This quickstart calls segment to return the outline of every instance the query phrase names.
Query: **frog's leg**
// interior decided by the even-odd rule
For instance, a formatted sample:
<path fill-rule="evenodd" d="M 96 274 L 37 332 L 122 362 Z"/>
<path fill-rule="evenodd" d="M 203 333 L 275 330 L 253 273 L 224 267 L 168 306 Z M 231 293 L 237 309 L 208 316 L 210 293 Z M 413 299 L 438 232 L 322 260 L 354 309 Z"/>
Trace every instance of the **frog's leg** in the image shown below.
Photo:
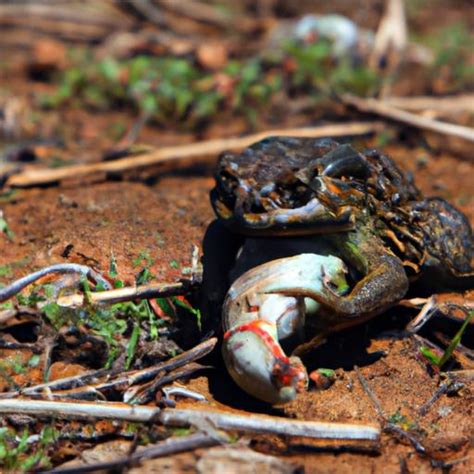
<path fill-rule="evenodd" d="M 304 293 L 299 294 L 313 299 L 331 311 L 333 323 L 329 329 L 333 332 L 341 327 L 358 323 L 361 318 L 366 319 L 379 313 L 399 301 L 407 292 L 409 282 L 402 264 L 396 256 L 387 253 L 377 258 L 376 262 L 372 263 L 364 277 L 358 282 L 349 294 L 341 296 L 334 292 L 327 283 L 321 290 L 307 288 L 303 289 Z M 280 293 L 292 295 L 291 289 L 280 288 Z"/>

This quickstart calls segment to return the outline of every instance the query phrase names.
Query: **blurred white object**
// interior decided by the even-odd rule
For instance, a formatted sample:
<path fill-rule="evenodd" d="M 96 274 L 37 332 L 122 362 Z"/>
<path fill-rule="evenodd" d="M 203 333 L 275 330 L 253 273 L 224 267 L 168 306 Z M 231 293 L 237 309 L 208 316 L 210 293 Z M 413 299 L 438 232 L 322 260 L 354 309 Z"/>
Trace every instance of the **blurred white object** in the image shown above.
<path fill-rule="evenodd" d="M 356 24 L 346 17 L 337 14 L 319 15 L 309 14 L 301 18 L 296 25 L 294 30 L 296 39 L 306 41 L 312 37 L 328 39 L 334 43 L 334 54 L 337 56 L 345 55 L 352 51 L 357 45 L 359 37 L 359 30 Z"/>

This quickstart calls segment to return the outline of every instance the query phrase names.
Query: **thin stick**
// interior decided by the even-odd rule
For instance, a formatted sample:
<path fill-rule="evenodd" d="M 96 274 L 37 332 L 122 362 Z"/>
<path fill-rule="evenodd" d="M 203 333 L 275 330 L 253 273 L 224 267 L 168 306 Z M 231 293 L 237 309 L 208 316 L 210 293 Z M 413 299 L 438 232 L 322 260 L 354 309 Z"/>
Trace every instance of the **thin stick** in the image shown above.
<path fill-rule="evenodd" d="M 382 101 L 371 98 L 366 99 L 346 94 L 341 97 L 344 103 L 355 107 L 362 112 L 368 112 L 377 114 L 381 116 L 419 128 L 425 129 L 443 134 L 455 136 L 469 141 L 474 142 L 474 129 L 472 128 L 449 123 L 421 116 L 395 108 Z"/>
<path fill-rule="evenodd" d="M 440 97 L 425 96 L 405 97 L 384 97 L 384 103 L 393 107 L 406 110 L 419 111 L 433 110 L 437 112 L 445 112 L 451 114 L 465 111 L 470 112 L 474 112 L 474 94 L 463 94 L 463 95 Z"/>
<path fill-rule="evenodd" d="M 217 343 L 217 338 L 210 338 L 187 351 L 173 358 L 150 367 L 144 369 L 125 372 L 120 373 L 118 378 L 104 382 L 102 384 L 94 386 L 97 391 L 98 387 L 102 390 L 110 389 L 120 385 L 128 387 L 132 385 L 148 381 L 157 375 L 160 371 L 170 371 L 199 359 L 210 353 Z M 50 382 L 29 387 L 20 391 L 1 393 L 0 398 L 11 398 L 20 395 L 36 395 L 45 390 L 64 390 L 82 386 L 90 383 L 104 376 L 113 376 L 118 374 L 106 369 L 99 369 L 99 370 L 88 372 L 75 377 L 71 377 L 60 379 Z"/>
<path fill-rule="evenodd" d="M 353 366 L 359 381 L 363 389 L 370 399 L 379 417 L 382 421 L 386 421 L 386 416 L 379 401 L 367 382 L 363 376 L 360 370 L 357 366 Z"/>
<path fill-rule="evenodd" d="M 240 415 L 208 410 L 176 409 L 166 409 L 162 410 L 148 406 L 131 406 L 123 403 L 101 402 L 68 402 L 16 399 L 0 400 L 0 414 L 25 414 L 30 416 L 51 417 L 58 417 L 64 419 L 110 419 L 137 422 L 150 422 L 157 421 L 166 426 L 197 426 L 210 424 L 218 429 L 291 436 L 301 436 L 320 439 L 342 439 L 378 441 L 381 429 L 373 425 L 352 424 L 294 420 L 277 417 L 253 415 L 248 414 Z"/>
<path fill-rule="evenodd" d="M 380 122 L 351 122 L 353 123 L 335 124 L 309 128 L 281 129 L 258 133 L 242 137 L 209 140 L 191 144 L 169 147 L 164 147 L 151 153 L 122 159 L 90 164 L 81 164 L 55 169 L 40 169 L 25 171 L 19 174 L 10 176 L 7 182 L 7 186 L 26 187 L 57 182 L 63 179 L 80 177 L 95 173 L 118 172 L 166 163 L 171 164 L 175 169 L 182 165 L 181 161 L 187 158 L 210 157 L 214 161 L 217 154 L 229 149 L 241 149 L 270 136 L 281 135 L 301 137 L 315 137 L 363 135 L 373 133 L 382 129 L 384 125 Z"/>
<path fill-rule="evenodd" d="M 123 400 L 126 402 L 139 405 L 148 403 L 152 400 L 158 390 L 165 385 L 169 384 L 174 381 L 188 377 L 197 371 L 209 368 L 209 366 L 205 366 L 194 362 L 190 362 L 183 367 L 175 370 L 167 374 L 157 378 L 145 386 L 138 386 L 138 390 L 129 390 L 125 395 Z"/>
<path fill-rule="evenodd" d="M 363 389 L 371 401 L 378 415 L 380 420 L 383 424 L 383 432 L 394 433 L 408 440 L 413 446 L 417 452 L 424 454 L 426 450 L 422 444 L 411 434 L 393 423 L 389 422 L 379 401 L 357 366 L 354 367 L 355 370 L 360 383 Z"/>
<path fill-rule="evenodd" d="M 47 473 L 64 474 L 74 474 L 103 471 L 108 471 L 114 468 L 120 467 L 125 468 L 143 460 L 156 458 L 193 450 L 200 448 L 211 447 L 220 444 L 220 441 L 209 435 L 204 433 L 195 433 L 187 436 L 175 437 L 169 438 L 154 445 L 149 445 L 144 449 L 129 456 L 124 456 L 112 461 L 87 464 L 88 465 L 79 465 L 68 468 L 58 468 L 50 471 L 46 471 Z"/>
<path fill-rule="evenodd" d="M 62 263 L 48 266 L 25 276 L 0 289 L 0 302 L 4 301 L 12 297 L 28 286 L 44 276 L 54 273 L 65 274 L 76 273 L 93 280 L 102 284 L 107 288 L 110 288 L 110 283 L 106 280 L 97 272 L 90 267 L 83 265 L 71 263 Z"/>
<path fill-rule="evenodd" d="M 206 410 L 180 409 L 164 409 L 159 416 L 159 420 L 166 426 L 184 426 L 193 425 L 198 427 L 204 424 L 209 423 L 217 429 L 242 431 L 243 432 L 262 433 L 291 436 L 299 436 L 322 439 L 378 440 L 380 429 L 373 425 L 351 424 L 295 420 L 283 418 L 248 414 L 242 415 Z"/>
<path fill-rule="evenodd" d="M 160 414 L 160 409 L 146 406 L 131 406 L 124 403 L 114 402 L 72 402 L 17 399 L 4 399 L 0 401 L 0 414 L 23 414 L 32 416 L 47 417 L 57 417 L 63 419 L 105 419 L 120 420 L 134 422 L 148 422 L 154 420 Z"/>
<path fill-rule="evenodd" d="M 170 283 L 161 283 L 144 285 L 136 287 L 127 287 L 116 289 L 97 292 L 92 292 L 88 293 L 87 298 L 91 304 L 111 304 L 139 299 L 148 299 L 181 295 L 190 291 L 194 287 L 199 284 L 200 279 L 194 280 L 182 280 L 178 282 Z M 85 296 L 81 294 L 75 294 L 57 298 L 57 303 L 61 306 L 82 306 L 84 302 Z"/>
<path fill-rule="evenodd" d="M 442 395 L 446 393 L 454 382 L 450 381 L 446 382 L 448 383 L 445 383 L 438 388 L 433 395 L 426 403 L 422 405 L 418 411 L 418 413 L 422 416 L 426 415 L 429 409 Z"/>

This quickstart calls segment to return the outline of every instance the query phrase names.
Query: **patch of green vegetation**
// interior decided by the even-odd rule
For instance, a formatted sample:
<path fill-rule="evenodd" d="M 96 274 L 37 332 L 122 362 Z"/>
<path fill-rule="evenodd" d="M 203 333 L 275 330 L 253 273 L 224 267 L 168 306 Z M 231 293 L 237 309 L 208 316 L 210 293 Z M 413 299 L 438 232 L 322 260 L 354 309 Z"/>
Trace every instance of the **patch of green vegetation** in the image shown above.
<path fill-rule="evenodd" d="M 14 234 L 6 220 L 3 216 L 3 212 L 0 215 L 0 232 L 5 234 L 10 241 L 13 241 L 14 237 Z"/>
<path fill-rule="evenodd" d="M 6 310 L 13 309 L 14 307 L 13 302 L 10 300 L 0 304 L 0 310 Z"/>
<path fill-rule="evenodd" d="M 109 262 L 109 273 L 108 273 L 111 278 L 116 278 L 118 275 L 118 269 L 116 260 L 114 255 L 112 252 Z"/>
<path fill-rule="evenodd" d="M 333 45 L 328 41 L 321 40 L 313 44 L 304 44 L 294 41 L 287 44 L 272 57 L 259 57 L 229 61 L 218 71 L 209 71 L 198 66 L 193 58 L 166 56 L 159 57 L 141 56 L 119 60 L 107 58 L 98 61 L 93 58 L 89 49 L 71 50 L 72 66 L 58 75 L 56 92 L 40 97 L 40 103 L 45 107 L 56 108 L 64 105 L 103 110 L 127 108 L 160 124 L 180 124 L 188 128 L 196 127 L 212 118 L 216 113 L 224 111 L 245 117 L 250 124 L 255 124 L 258 113 L 269 109 L 273 98 L 285 88 L 290 96 L 297 94 L 313 97 L 323 96 L 327 97 L 334 92 L 349 92 L 364 94 L 373 92 L 379 83 L 376 73 L 366 66 L 357 64 L 350 58 L 334 58 Z M 124 132 L 120 126 L 116 134 Z"/>
<path fill-rule="evenodd" d="M 27 264 L 30 259 L 30 257 L 26 257 L 19 260 L 0 266 L 0 277 L 9 277 L 13 273 L 13 269 L 22 267 L 23 266 Z"/>
<path fill-rule="evenodd" d="M 37 439 L 33 440 L 31 435 L 26 429 L 20 434 L 9 428 L 4 427 L 0 429 L 0 463 L 5 470 L 9 472 L 30 472 L 34 470 L 50 468 L 51 462 L 48 453 L 54 446 L 58 438 L 58 433 L 52 426 L 45 426 L 41 431 Z"/>
<path fill-rule="evenodd" d="M 178 269 L 179 267 L 179 263 L 174 259 L 170 261 L 170 267 L 174 269 Z"/>
<path fill-rule="evenodd" d="M 21 192 L 17 189 L 12 188 L 1 192 L 0 195 L 0 203 L 7 203 L 11 202 L 15 200 L 19 197 L 20 193 Z"/>
<path fill-rule="evenodd" d="M 4 265 L 0 266 L 0 277 L 6 277 L 11 275 L 12 273 L 12 269 L 11 265 L 7 264 L 8 265 Z"/>
<path fill-rule="evenodd" d="M 179 437 L 182 436 L 187 436 L 191 434 L 194 430 L 191 428 L 173 427 L 175 428 L 170 428 L 170 430 L 173 436 Z"/>
<path fill-rule="evenodd" d="M 474 37 L 466 23 L 459 22 L 441 29 L 434 34 L 423 37 L 417 38 L 420 42 L 425 44 L 433 50 L 435 55 L 435 60 L 429 71 L 432 80 L 443 81 L 443 93 L 452 93 L 462 90 L 470 85 L 472 88 L 474 73 L 474 65 L 471 60 L 472 52 L 474 49 Z"/>
<path fill-rule="evenodd" d="M 289 74 L 289 78 L 292 88 L 301 89 L 324 96 L 334 92 L 339 93 L 349 92 L 361 95 L 366 95 L 374 91 L 378 84 L 378 77 L 375 71 L 364 65 L 353 65 L 350 58 L 335 59 L 332 54 L 333 48 L 329 41 L 321 40 L 315 43 L 303 45 L 295 42 L 288 43 L 285 48 L 291 65 Z"/>
<path fill-rule="evenodd" d="M 150 255 L 148 250 L 142 250 L 137 257 L 137 258 L 132 261 L 132 265 L 135 267 L 139 267 L 138 266 L 143 264 L 147 268 L 151 266 L 155 261 Z"/>
<path fill-rule="evenodd" d="M 184 314 L 190 314 L 195 318 L 197 327 L 201 332 L 201 313 L 198 308 L 194 308 L 186 301 L 184 301 L 178 297 L 171 297 L 167 298 L 157 298 L 156 301 L 158 305 L 166 316 L 173 318 L 178 317 L 179 313 L 179 309 L 182 309 Z"/>
<path fill-rule="evenodd" d="M 138 303 L 130 302 L 117 303 L 109 306 L 93 306 L 88 300 L 83 308 L 71 308 L 58 305 L 51 297 L 49 285 L 36 286 L 28 296 L 18 295 L 18 300 L 21 305 L 36 307 L 37 303 L 47 303 L 40 307 L 45 317 L 56 330 L 68 325 L 76 327 L 84 327 L 86 331 L 90 332 L 104 341 L 108 349 L 106 367 L 110 367 L 123 348 L 126 352 L 126 362 L 127 368 L 131 365 L 138 345 L 139 336 L 142 331 L 152 340 L 158 338 L 158 328 L 164 324 L 163 320 L 158 319 L 151 309 L 147 300 L 143 300 Z M 86 296 L 90 293 L 90 289 L 85 285 Z"/>
<path fill-rule="evenodd" d="M 416 423 L 410 420 L 405 416 L 401 414 L 399 409 L 387 419 L 391 423 L 396 424 L 405 430 L 409 430 L 417 428 L 416 427 Z"/>
<path fill-rule="evenodd" d="M 323 368 L 319 368 L 318 367 L 317 372 L 325 377 L 330 378 L 334 378 L 335 376 L 335 371 L 331 369 Z"/>

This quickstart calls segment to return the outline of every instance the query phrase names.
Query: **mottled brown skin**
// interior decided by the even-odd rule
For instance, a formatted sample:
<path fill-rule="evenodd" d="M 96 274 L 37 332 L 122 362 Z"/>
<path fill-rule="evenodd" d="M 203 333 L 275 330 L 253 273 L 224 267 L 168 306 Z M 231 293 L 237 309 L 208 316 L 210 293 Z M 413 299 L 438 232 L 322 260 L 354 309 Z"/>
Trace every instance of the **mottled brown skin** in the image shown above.
<path fill-rule="evenodd" d="M 350 269 L 357 274 L 356 282 L 350 293 L 342 297 L 332 292 L 329 286 L 324 294 L 307 294 L 327 308 L 323 317 L 319 317 L 317 331 L 322 334 L 355 324 L 383 311 L 404 297 L 411 281 L 426 274 L 444 287 L 472 287 L 472 230 L 464 215 L 444 200 L 436 198 L 424 198 L 409 176 L 401 171 L 392 160 L 374 150 L 360 153 L 348 145 L 341 145 L 330 139 L 317 140 L 305 138 L 272 137 L 255 144 L 239 154 L 227 153 L 221 156 L 216 173 L 216 186 L 211 194 L 211 201 L 220 220 L 234 232 L 250 236 L 280 239 L 307 236 L 309 246 L 314 245 L 314 253 L 332 254 L 343 259 Z"/>

